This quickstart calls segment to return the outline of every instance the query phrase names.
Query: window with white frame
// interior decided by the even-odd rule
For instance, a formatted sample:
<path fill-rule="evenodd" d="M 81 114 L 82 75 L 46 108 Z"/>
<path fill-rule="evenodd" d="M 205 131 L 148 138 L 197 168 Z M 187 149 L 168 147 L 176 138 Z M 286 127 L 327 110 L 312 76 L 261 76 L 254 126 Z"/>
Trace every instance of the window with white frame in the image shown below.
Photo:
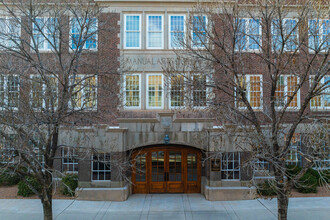
<path fill-rule="evenodd" d="M 261 40 L 262 30 L 261 26 L 260 21 L 259 19 L 238 19 L 237 22 L 238 27 L 237 29 L 235 50 L 238 51 L 257 51 L 261 49 Z"/>
<path fill-rule="evenodd" d="M 0 75 L 0 99 L 1 97 L 0 104 L 0 108 L 4 108 L 2 109 L 9 108 L 18 108 L 19 104 L 19 76 L 15 75 Z"/>
<path fill-rule="evenodd" d="M 284 107 L 288 102 L 291 97 L 292 97 L 294 93 L 297 88 L 299 82 L 299 78 L 297 76 L 289 75 L 282 75 L 278 77 L 278 79 L 275 92 L 275 107 L 280 108 Z M 294 96 L 291 102 L 289 103 L 288 108 L 300 108 L 300 91 L 298 90 L 296 94 Z"/>
<path fill-rule="evenodd" d="M 96 110 L 97 108 L 97 77 L 93 75 L 77 75 L 73 77 L 71 77 L 71 86 L 73 87 L 72 92 L 70 104 L 73 108 L 77 109 L 86 110 Z"/>
<path fill-rule="evenodd" d="M 224 180 L 239 180 L 240 178 L 240 153 L 238 152 L 225 152 L 227 153 L 222 153 L 221 168 L 221 178 Z"/>
<path fill-rule="evenodd" d="M 55 18 L 46 17 L 42 18 L 35 18 L 35 22 L 33 22 L 33 37 L 31 40 L 31 45 L 33 49 L 37 49 L 42 51 L 46 51 L 54 49 L 57 49 L 59 45 L 59 27 L 58 20 Z"/>
<path fill-rule="evenodd" d="M 21 27 L 20 20 L 19 18 L 9 17 L 1 17 L 0 20 L 0 29 L 2 30 L 2 34 L 0 36 L 0 49 L 16 49 L 19 47 L 20 41 Z"/>
<path fill-rule="evenodd" d="M 169 48 L 182 48 L 184 44 L 185 40 L 185 15 L 170 15 L 169 18 L 169 33 L 170 31 L 169 38 Z"/>
<path fill-rule="evenodd" d="M 317 51 L 326 51 L 330 49 L 330 20 L 317 20 L 313 19 L 315 20 L 309 20 L 309 31 L 308 29 L 309 37 L 309 45 L 310 51 L 314 52 Z"/>
<path fill-rule="evenodd" d="M 321 148 L 321 152 L 318 153 L 318 159 L 314 161 L 314 169 L 325 170 L 326 170 L 330 169 L 330 148 L 327 146 Z"/>
<path fill-rule="evenodd" d="M 286 161 L 287 164 L 300 165 L 301 161 L 300 150 L 301 152 L 301 136 L 299 133 L 295 133 L 292 138 L 290 144 L 290 145 L 288 149 Z"/>
<path fill-rule="evenodd" d="M 193 16 L 192 25 L 192 43 L 191 41 L 192 47 L 198 48 L 205 47 L 207 42 L 206 32 L 207 24 L 207 18 L 208 17 L 200 15 L 202 16 Z"/>
<path fill-rule="evenodd" d="M 238 78 L 239 82 L 239 86 L 243 91 L 247 100 L 248 100 L 250 104 L 253 109 L 261 109 L 262 107 L 262 75 L 243 75 L 245 76 L 241 76 Z M 243 96 L 239 95 L 237 88 L 236 90 L 236 103 L 237 107 L 242 108 L 248 107 L 241 101 Z"/>
<path fill-rule="evenodd" d="M 184 79 L 185 81 L 184 75 L 180 74 L 175 75 L 171 76 L 170 81 L 170 107 L 174 108 L 179 107 L 184 107 L 185 103 L 185 98 L 184 100 L 185 94 L 185 90 Z"/>
<path fill-rule="evenodd" d="M 293 19 L 284 19 L 281 21 L 277 19 L 278 20 L 273 20 L 272 25 L 272 37 L 273 49 L 276 51 L 281 51 L 283 46 L 284 45 L 283 51 L 293 51 L 297 49 L 298 41 L 298 25 L 297 20 Z"/>
<path fill-rule="evenodd" d="M 8 134 L 6 137 L 2 136 L 0 136 L 0 163 L 12 163 L 14 159 L 15 155 L 15 146 L 14 146 L 17 141 L 17 137 L 19 137 L 15 134 Z"/>
<path fill-rule="evenodd" d="M 163 32 L 164 26 L 163 15 L 147 15 L 147 48 L 150 49 L 162 49 L 163 47 L 163 39 L 164 35 Z"/>
<path fill-rule="evenodd" d="M 140 108 L 141 106 L 141 75 L 139 74 L 128 74 L 123 77 L 125 77 L 124 82 L 124 106 L 128 108 Z"/>
<path fill-rule="evenodd" d="M 53 76 L 42 77 L 39 75 L 31 75 L 31 84 L 30 101 L 31 107 L 37 109 L 46 108 L 44 109 L 56 108 L 57 106 L 57 100 L 58 98 L 57 93 L 58 89 L 57 78 Z"/>
<path fill-rule="evenodd" d="M 125 31 L 124 36 L 124 47 L 127 48 L 133 49 L 137 49 L 141 48 L 141 15 L 125 15 L 124 27 Z"/>
<path fill-rule="evenodd" d="M 323 90 L 322 94 L 311 99 L 310 105 L 311 109 L 315 110 L 319 109 L 321 110 L 330 109 L 330 76 L 328 75 L 326 76 L 324 76 L 320 81 L 318 86 L 321 87 L 328 87 Z M 313 81 L 314 77 L 311 77 L 311 84 Z"/>
<path fill-rule="evenodd" d="M 192 77 L 192 105 L 195 107 L 203 107 L 207 106 L 207 76 L 204 74 L 193 74 Z"/>
<path fill-rule="evenodd" d="M 71 41 L 71 49 L 73 50 L 80 49 L 97 50 L 98 44 L 98 32 L 97 34 L 98 26 L 98 19 L 96 18 L 74 18 L 72 19 L 71 20 L 71 35 L 70 33 Z"/>
<path fill-rule="evenodd" d="M 62 148 L 62 172 L 70 173 L 74 172 L 78 172 L 78 158 L 77 160 L 78 155 L 76 154 L 76 150 L 72 147 L 66 147 Z"/>
<path fill-rule="evenodd" d="M 95 181 L 107 181 L 111 180 L 111 173 L 110 158 L 110 154 L 108 153 L 97 153 L 92 156 L 92 180 Z"/>
<path fill-rule="evenodd" d="M 38 135 L 35 134 L 31 137 L 34 139 L 29 141 L 29 144 L 31 148 L 33 153 L 32 156 L 34 159 L 35 160 L 34 163 L 38 163 L 42 168 L 44 168 L 45 162 L 44 158 L 44 154 L 43 150 L 45 150 L 45 146 L 40 142 L 40 139 Z"/>
<path fill-rule="evenodd" d="M 154 108 L 156 109 L 163 108 L 163 75 L 161 74 L 147 74 L 147 108 Z"/>
<path fill-rule="evenodd" d="M 268 162 L 264 160 L 256 160 L 254 163 L 254 167 L 253 172 L 254 170 L 254 175 L 259 176 L 257 175 L 261 175 L 261 176 L 269 174 L 270 170 L 270 166 L 269 162 Z"/>

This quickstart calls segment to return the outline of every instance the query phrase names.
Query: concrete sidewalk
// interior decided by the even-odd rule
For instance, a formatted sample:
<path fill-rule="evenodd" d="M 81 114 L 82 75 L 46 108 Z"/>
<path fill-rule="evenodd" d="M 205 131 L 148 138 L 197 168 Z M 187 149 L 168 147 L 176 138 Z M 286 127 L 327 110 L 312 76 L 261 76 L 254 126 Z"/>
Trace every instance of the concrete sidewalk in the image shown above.
<path fill-rule="evenodd" d="M 123 219 L 134 220 L 160 220 L 164 219 L 171 220 L 189 220 L 238 219 L 247 220 L 276 219 L 276 199 L 268 200 L 259 199 L 257 200 L 232 201 L 208 201 L 200 194 L 136 194 L 130 196 L 128 200 L 123 202 L 107 202 L 67 200 L 54 200 L 54 218 L 60 220 L 74 220 L 91 219 L 95 220 L 104 219 L 119 220 Z M 312 198 L 294 198 L 290 199 L 289 208 L 289 219 L 306 220 L 314 219 L 321 220 L 328 220 L 330 217 L 330 197 L 314 197 Z M 42 219 L 42 207 L 39 200 L 0 200 L 0 220 L 13 220 Z"/>

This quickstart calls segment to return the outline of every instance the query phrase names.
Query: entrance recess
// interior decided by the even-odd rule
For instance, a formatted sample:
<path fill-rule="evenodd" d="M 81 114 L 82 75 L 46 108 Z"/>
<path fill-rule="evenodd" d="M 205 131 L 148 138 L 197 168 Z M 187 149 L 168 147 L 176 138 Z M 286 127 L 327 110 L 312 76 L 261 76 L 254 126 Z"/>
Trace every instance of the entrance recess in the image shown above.
<path fill-rule="evenodd" d="M 181 146 L 163 146 L 161 147 L 150 147 L 134 152 L 133 157 L 133 172 L 132 176 L 133 186 L 133 193 L 200 193 L 201 171 L 201 152 L 198 150 Z"/>

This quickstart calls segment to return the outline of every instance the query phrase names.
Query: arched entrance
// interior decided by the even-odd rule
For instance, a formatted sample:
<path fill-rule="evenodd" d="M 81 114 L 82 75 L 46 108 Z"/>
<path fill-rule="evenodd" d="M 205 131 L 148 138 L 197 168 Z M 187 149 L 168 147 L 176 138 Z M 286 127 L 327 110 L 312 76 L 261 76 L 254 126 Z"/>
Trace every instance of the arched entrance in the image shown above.
<path fill-rule="evenodd" d="M 193 148 L 182 146 L 155 146 L 153 147 L 149 147 L 137 150 L 133 154 L 133 172 L 132 176 L 133 188 L 133 193 L 200 193 L 201 183 L 201 151 Z"/>

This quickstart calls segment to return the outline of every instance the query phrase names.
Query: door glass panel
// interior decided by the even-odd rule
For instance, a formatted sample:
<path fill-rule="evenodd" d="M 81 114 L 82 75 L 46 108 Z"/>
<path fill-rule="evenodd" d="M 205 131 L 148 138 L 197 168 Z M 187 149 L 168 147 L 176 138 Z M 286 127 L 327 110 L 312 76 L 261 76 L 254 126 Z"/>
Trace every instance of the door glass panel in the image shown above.
<path fill-rule="evenodd" d="M 187 156 L 187 180 L 190 181 L 197 181 L 197 155 L 192 153 L 188 153 Z"/>
<path fill-rule="evenodd" d="M 135 159 L 136 169 L 136 182 L 145 182 L 146 180 L 146 153 L 138 155 L 137 155 Z"/>
<path fill-rule="evenodd" d="M 152 181 L 155 182 L 160 182 L 164 181 L 164 151 L 158 151 L 156 152 L 152 152 Z"/>
<path fill-rule="evenodd" d="M 181 152 L 177 152 L 171 151 L 169 153 L 169 181 L 181 181 L 182 171 L 182 165 Z"/>

